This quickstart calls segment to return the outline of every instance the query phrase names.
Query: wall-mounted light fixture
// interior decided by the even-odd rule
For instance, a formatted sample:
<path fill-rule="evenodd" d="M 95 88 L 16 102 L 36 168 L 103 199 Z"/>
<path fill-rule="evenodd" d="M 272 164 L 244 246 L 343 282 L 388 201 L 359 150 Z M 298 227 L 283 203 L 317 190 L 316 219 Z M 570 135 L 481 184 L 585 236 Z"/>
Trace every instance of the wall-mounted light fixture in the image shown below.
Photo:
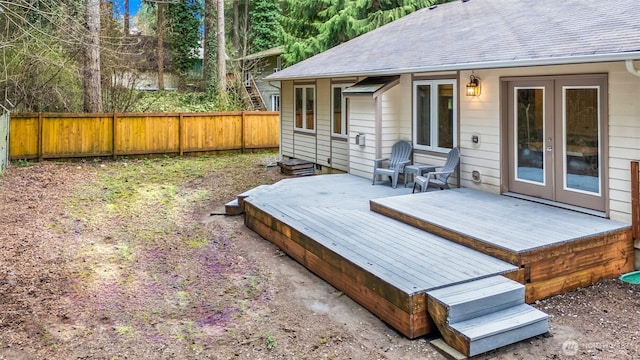
<path fill-rule="evenodd" d="M 466 86 L 466 95 L 469 96 L 478 96 L 480 93 L 480 87 L 479 78 L 472 74 L 470 76 L 470 81 Z"/>

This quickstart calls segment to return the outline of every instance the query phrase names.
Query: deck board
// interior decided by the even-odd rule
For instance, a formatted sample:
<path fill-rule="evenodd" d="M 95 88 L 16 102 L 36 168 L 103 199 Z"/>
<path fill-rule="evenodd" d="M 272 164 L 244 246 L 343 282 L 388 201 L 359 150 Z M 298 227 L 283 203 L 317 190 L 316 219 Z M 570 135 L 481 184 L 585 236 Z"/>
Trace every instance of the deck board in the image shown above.
<path fill-rule="evenodd" d="M 246 201 L 306 235 L 326 248 L 336 252 L 358 266 L 409 294 L 516 270 L 513 265 L 415 228 L 369 210 L 369 202 L 371 198 L 395 196 L 409 194 L 412 189 L 399 187 L 395 189 L 385 185 L 372 185 L 365 179 L 343 174 L 301 178 L 267 192 L 258 193 Z"/>
<path fill-rule="evenodd" d="M 491 243 L 496 246 L 516 252 L 522 252 L 597 235 L 625 228 L 630 225 L 573 211 L 536 203 L 529 201 L 463 188 L 446 191 L 439 191 L 377 199 L 371 201 L 409 215 L 423 222 L 434 223 L 443 228 L 448 228 L 472 238 Z"/>
<path fill-rule="evenodd" d="M 408 337 L 413 338 L 434 331 L 435 327 L 426 305 L 426 292 L 501 274 L 525 285 L 526 301 L 530 302 L 592 284 L 600 279 L 612 277 L 633 270 L 633 242 L 629 225 L 585 214 L 519 199 L 467 189 L 457 189 L 411 194 L 411 188 L 393 188 L 385 184 L 372 186 L 370 180 L 344 174 L 287 179 L 249 194 L 244 200 L 246 225 L 275 244 L 293 258 L 348 295 Z"/>

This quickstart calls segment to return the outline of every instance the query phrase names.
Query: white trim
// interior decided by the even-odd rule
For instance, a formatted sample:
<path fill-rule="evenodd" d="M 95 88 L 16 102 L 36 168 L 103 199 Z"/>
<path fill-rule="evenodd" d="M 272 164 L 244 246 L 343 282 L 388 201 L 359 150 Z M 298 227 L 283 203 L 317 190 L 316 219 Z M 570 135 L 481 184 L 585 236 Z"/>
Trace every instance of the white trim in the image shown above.
<path fill-rule="evenodd" d="M 562 86 L 562 138 L 562 146 L 563 168 L 562 178 L 563 186 L 563 190 L 595 196 L 602 196 L 602 150 L 602 135 L 600 130 L 601 128 L 601 113 L 602 105 L 600 100 L 601 96 L 601 88 L 599 85 L 583 86 L 578 85 L 576 86 L 570 85 L 568 86 Z M 597 99 L 598 107 L 597 111 L 598 121 L 597 127 L 598 137 L 598 191 L 594 192 L 568 187 L 567 154 L 567 131 L 566 127 L 567 119 L 566 120 L 567 111 L 566 90 L 570 90 L 573 89 L 597 89 Z"/>
<path fill-rule="evenodd" d="M 457 112 L 458 92 L 456 79 L 441 79 L 437 80 L 418 80 L 413 82 L 412 93 L 413 91 L 412 128 L 412 140 L 414 149 L 447 153 L 452 149 L 448 148 L 437 147 L 439 117 L 438 119 L 438 99 L 439 101 L 438 85 L 452 85 L 453 89 L 451 109 L 452 110 L 453 124 L 452 137 L 453 147 L 457 147 L 458 119 Z M 418 135 L 416 130 L 418 123 L 418 111 L 417 107 L 418 103 L 418 94 L 417 87 L 427 85 L 431 87 L 430 96 L 430 145 L 426 145 L 418 144 Z"/>
<path fill-rule="evenodd" d="M 278 94 L 273 94 L 271 95 L 271 99 L 270 110 L 273 111 L 280 111 L 281 102 L 281 98 L 280 93 L 276 93 Z M 277 104 L 277 109 L 276 106 L 276 102 Z"/>
<path fill-rule="evenodd" d="M 458 64 L 451 64 L 419 67 L 364 71 L 355 73 L 332 73 L 277 77 L 271 75 L 267 77 L 267 80 L 292 80 L 313 79 L 354 76 L 381 76 L 423 72 L 454 71 L 521 67 L 544 66 L 563 65 L 593 63 L 604 62 L 613 62 L 633 60 L 640 60 L 640 51 L 613 54 L 572 56 L 552 58 L 546 58 L 519 60 L 509 60 L 489 62 L 477 62 Z M 277 73 L 286 72 L 287 68 Z"/>
<path fill-rule="evenodd" d="M 514 120 L 514 124 L 513 128 L 514 134 L 514 149 L 512 149 L 514 155 L 513 159 L 516 164 L 512 164 L 514 175 L 513 177 L 515 181 L 543 187 L 547 186 L 547 156 L 545 146 L 546 131 L 547 121 L 546 116 L 547 112 L 546 93 L 546 86 L 513 86 L 514 93 L 513 96 L 514 105 L 513 103 L 514 112 L 513 116 Z M 520 178 L 518 175 L 519 166 L 518 161 L 519 153 L 518 144 L 519 140 L 518 133 L 519 120 L 518 115 L 518 90 L 542 90 L 543 107 L 542 112 L 543 119 L 542 120 L 543 127 L 542 132 L 543 135 L 541 153 L 542 151 L 542 182 L 524 178 Z"/>
<path fill-rule="evenodd" d="M 352 84 L 331 84 L 331 97 L 330 112 L 331 110 L 330 118 L 331 124 L 330 128 L 331 134 L 330 132 L 331 137 L 344 138 L 348 138 L 347 113 L 347 97 L 342 94 L 342 91 Z M 334 99 L 334 92 L 337 88 L 341 89 L 341 115 L 342 115 L 340 132 L 336 133 L 334 130 Z"/>
<path fill-rule="evenodd" d="M 293 127 L 294 131 L 304 132 L 309 133 L 315 134 L 317 126 L 317 106 L 316 85 L 294 85 L 293 90 L 293 95 L 294 99 L 293 104 Z M 302 89 L 302 110 L 305 115 L 306 116 L 307 94 L 306 90 L 311 89 L 313 90 L 313 129 L 306 128 L 306 119 L 304 116 L 302 119 L 302 127 L 296 127 L 296 117 L 297 89 Z"/>

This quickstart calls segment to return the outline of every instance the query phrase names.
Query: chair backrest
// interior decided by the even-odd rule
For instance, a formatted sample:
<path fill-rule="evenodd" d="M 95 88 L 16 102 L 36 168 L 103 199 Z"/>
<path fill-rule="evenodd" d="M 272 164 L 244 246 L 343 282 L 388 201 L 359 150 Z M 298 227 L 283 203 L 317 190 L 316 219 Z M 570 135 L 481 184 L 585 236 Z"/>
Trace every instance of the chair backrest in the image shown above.
<path fill-rule="evenodd" d="M 409 160 L 411 153 L 412 149 L 412 145 L 407 141 L 401 140 L 397 142 L 392 146 L 392 151 L 390 157 L 390 163 L 389 168 L 393 168 L 397 167 L 399 163 Z"/>
<path fill-rule="evenodd" d="M 449 151 L 445 164 L 443 166 L 443 170 L 441 171 L 453 171 L 458 164 L 460 157 L 459 152 L 459 148 L 455 147 L 453 149 Z"/>
<path fill-rule="evenodd" d="M 442 182 L 446 184 L 450 176 L 454 171 L 458 163 L 460 158 L 459 153 L 459 148 L 455 147 L 449 151 L 446 161 L 442 168 L 442 173 L 438 177 Z"/>

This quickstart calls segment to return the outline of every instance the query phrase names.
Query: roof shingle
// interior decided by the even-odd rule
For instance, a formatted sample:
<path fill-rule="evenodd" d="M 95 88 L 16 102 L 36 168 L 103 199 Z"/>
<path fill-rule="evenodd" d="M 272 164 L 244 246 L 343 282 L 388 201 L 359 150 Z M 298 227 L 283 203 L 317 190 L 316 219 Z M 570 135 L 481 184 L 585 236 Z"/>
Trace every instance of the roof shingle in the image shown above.
<path fill-rule="evenodd" d="M 467 2 L 455 1 L 441 5 L 432 10 L 425 8 L 269 76 L 269 80 L 277 80 L 362 75 L 382 75 L 426 71 L 474 69 L 497 67 L 591 62 L 630 59 L 640 59 L 640 7 L 637 0 L 620 0 L 612 1 L 590 0 L 472 0 Z"/>

